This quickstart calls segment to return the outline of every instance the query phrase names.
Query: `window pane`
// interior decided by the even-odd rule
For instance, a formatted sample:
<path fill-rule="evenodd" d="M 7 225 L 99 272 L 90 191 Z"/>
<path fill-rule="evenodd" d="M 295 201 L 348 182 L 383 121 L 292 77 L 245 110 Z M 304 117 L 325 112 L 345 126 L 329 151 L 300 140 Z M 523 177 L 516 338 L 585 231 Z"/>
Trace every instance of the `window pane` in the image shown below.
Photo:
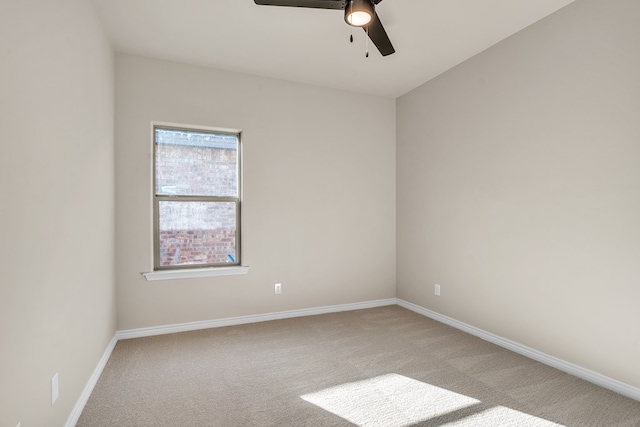
<path fill-rule="evenodd" d="M 155 128 L 156 154 L 156 195 L 180 195 L 221 196 L 238 197 L 238 135 L 233 135 Z"/>
<path fill-rule="evenodd" d="M 234 263 L 238 259 L 236 251 L 236 202 L 197 202 L 159 201 L 159 234 L 160 266 Z"/>

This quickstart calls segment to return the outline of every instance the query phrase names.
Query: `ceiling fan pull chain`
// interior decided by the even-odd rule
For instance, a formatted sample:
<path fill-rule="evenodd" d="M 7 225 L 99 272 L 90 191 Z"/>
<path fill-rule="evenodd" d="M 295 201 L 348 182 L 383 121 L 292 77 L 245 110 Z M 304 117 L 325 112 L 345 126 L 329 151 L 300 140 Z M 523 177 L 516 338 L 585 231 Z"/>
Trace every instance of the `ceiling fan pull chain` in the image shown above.
<path fill-rule="evenodd" d="M 367 26 L 366 30 L 367 34 L 366 41 L 366 52 L 365 57 L 368 58 L 369 56 L 369 26 Z"/>
<path fill-rule="evenodd" d="M 354 40 L 353 35 L 353 25 L 351 22 L 350 27 L 351 32 L 350 37 L 350 41 L 352 44 Z M 351 15 L 353 12 L 353 1 L 350 1 L 349 5 L 350 3 Z"/>

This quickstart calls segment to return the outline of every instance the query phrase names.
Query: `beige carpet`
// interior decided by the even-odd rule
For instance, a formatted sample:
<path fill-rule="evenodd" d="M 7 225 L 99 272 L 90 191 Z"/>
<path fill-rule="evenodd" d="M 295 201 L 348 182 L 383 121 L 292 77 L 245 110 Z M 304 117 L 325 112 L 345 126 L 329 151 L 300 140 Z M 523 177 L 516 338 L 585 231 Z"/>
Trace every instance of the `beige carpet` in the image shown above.
<path fill-rule="evenodd" d="M 119 341 L 78 422 L 77 427 L 126 426 L 390 426 L 575 426 L 640 427 L 640 403 L 616 394 L 397 306 L 378 308 Z"/>

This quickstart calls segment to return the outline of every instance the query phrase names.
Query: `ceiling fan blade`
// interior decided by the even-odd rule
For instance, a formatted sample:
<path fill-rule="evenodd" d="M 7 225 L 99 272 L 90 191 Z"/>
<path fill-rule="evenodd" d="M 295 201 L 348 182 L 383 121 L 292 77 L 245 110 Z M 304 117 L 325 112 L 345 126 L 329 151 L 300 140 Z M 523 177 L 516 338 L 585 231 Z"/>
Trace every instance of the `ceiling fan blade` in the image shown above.
<path fill-rule="evenodd" d="M 366 27 L 362 27 L 366 32 L 368 27 L 368 33 L 369 37 L 378 49 L 383 56 L 387 56 L 394 53 L 395 51 L 387 34 L 376 12 L 373 22 Z"/>
<path fill-rule="evenodd" d="M 254 0 L 255 4 L 260 5 L 280 6 L 312 8 L 344 10 L 346 1 L 334 0 Z"/>

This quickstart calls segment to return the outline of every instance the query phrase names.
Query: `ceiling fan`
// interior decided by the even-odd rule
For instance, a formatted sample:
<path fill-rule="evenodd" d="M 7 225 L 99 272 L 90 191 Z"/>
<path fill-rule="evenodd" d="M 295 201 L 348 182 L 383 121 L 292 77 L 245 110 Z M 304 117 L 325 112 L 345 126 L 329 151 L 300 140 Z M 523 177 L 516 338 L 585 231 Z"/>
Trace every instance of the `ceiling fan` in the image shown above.
<path fill-rule="evenodd" d="M 256 4 L 261 5 L 314 8 L 344 10 L 345 14 L 345 20 L 350 26 L 362 27 L 368 36 L 383 56 L 392 55 L 395 51 L 387 34 L 375 10 L 375 5 L 383 0 L 273 0 L 254 0 Z"/>

